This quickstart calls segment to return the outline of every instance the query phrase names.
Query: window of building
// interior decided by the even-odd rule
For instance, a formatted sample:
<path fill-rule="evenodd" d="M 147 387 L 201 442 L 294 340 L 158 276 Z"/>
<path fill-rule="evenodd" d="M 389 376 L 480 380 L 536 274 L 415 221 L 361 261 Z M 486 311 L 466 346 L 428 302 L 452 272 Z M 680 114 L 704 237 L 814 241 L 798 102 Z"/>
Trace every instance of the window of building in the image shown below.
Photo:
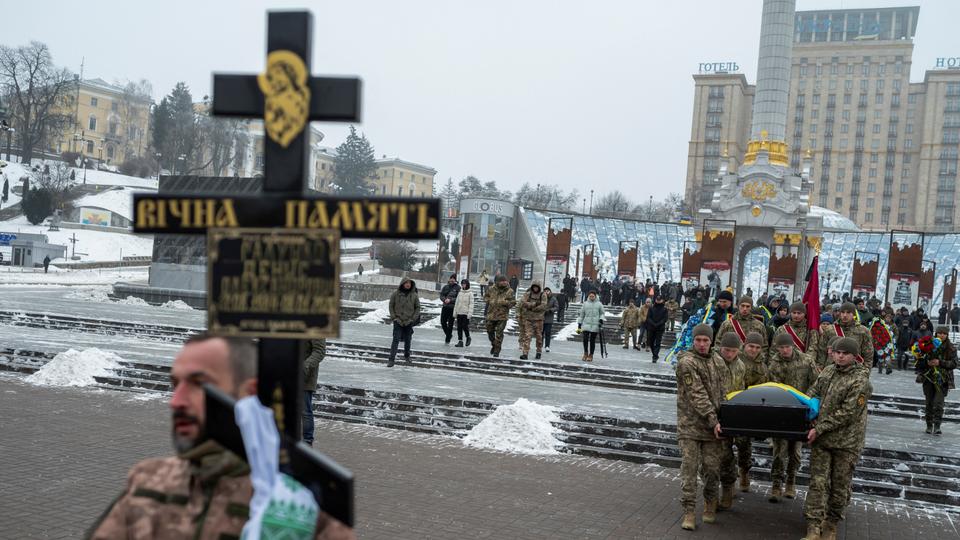
<path fill-rule="evenodd" d="M 724 86 L 709 86 L 709 98 L 720 98 L 724 97 Z"/>
<path fill-rule="evenodd" d="M 835 209 L 840 209 L 842 206 L 842 198 L 840 197 L 835 197 L 834 204 Z"/>
<path fill-rule="evenodd" d="M 112 102 L 111 103 L 111 111 L 113 112 L 117 112 L 118 110 L 118 103 L 114 101 Z"/>
<path fill-rule="evenodd" d="M 801 65 L 799 69 L 800 77 L 806 77 L 808 74 L 808 67 L 805 65 Z"/>
<path fill-rule="evenodd" d="M 861 74 L 861 75 L 866 77 L 870 75 L 870 65 L 867 61 L 862 65 Z"/>
<path fill-rule="evenodd" d="M 844 191 L 844 182 L 840 182 L 838 181 L 835 185 L 835 191 L 838 193 L 843 193 Z"/>
<path fill-rule="evenodd" d="M 817 105 L 820 104 L 820 94 L 814 94 L 812 97 L 812 103 L 813 105 Z"/>
<path fill-rule="evenodd" d="M 837 175 L 838 179 L 844 179 L 845 177 L 845 172 L 846 172 L 844 167 L 839 167 L 837 170 Z"/>
<path fill-rule="evenodd" d="M 866 190 L 870 193 L 875 193 L 876 191 L 876 183 L 868 183 L 868 190 Z"/>
<path fill-rule="evenodd" d="M 902 83 L 900 79 L 894 79 L 892 83 L 893 90 L 898 93 L 901 89 L 901 85 Z"/>
<path fill-rule="evenodd" d="M 876 94 L 875 97 L 875 104 L 879 105 L 884 103 L 884 95 L 882 94 Z"/>
<path fill-rule="evenodd" d="M 879 124 L 873 124 L 873 133 L 877 133 L 877 134 L 881 132 L 881 125 Z"/>
<path fill-rule="evenodd" d="M 874 214 L 871 212 L 866 212 L 865 215 L 865 221 L 868 222 L 872 222 L 874 219 Z"/>
<path fill-rule="evenodd" d="M 828 89 L 832 91 L 836 90 L 837 88 L 837 80 L 835 79 L 831 79 L 828 84 Z"/>
<path fill-rule="evenodd" d="M 841 124 L 840 131 L 841 134 L 845 134 L 848 133 L 849 129 L 849 124 Z"/>
<path fill-rule="evenodd" d="M 912 147 L 912 138 L 906 138 L 904 142 L 904 149 L 911 149 Z M 907 159 L 905 156 L 905 163 L 907 162 L 906 159 Z"/>
<path fill-rule="evenodd" d="M 113 145 L 108 145 L 107 148 L 107 155 L 108 159 L 113 159 L 114 157 L 115 150 Z"/>
<path fill-rule="evenodd" d="M 877 75 L 882 77 L 885 73 L 886 69 L 886 64 L 884 63 L 879 63 L 877 66 Z"/>
<path fill-rule="evenodd" d="M 818 127 L 816 123 L 814 123 L 810 125 L 810 133 L 812 134 L 816 134 L 818 129 L 817 130 Z"/>
<path fill-rule="evenodd" d="M 877 176 L 877 169 L 875 168 L 870 168 L 868 174 L 869 177 L 872 178 L 876 178 Z"/>
<path fill-rule="evenodd" d="M 854 65 L 850 63 L 848 63 L 846 67 L 846 74 L 853 74 L 854 72 Z"/>
<path fill-rule="evenodd" d="M 95 116 L 91 115 L 89 118 L 88 123 L 88 130 L 92 131 L 96 131 L 97 123 L 97 119 Z"/>
<path fill-rule="evenodd" d="M 263 169 L 264 165 L 264 154 L 259 152 L 256 156 L 255 163 L 256 168 L 261 169 Z"/>
<path fill-rule="evenodd" d="M 98 98 L 96 97 L 90 97 L 90 105 L 93 107 L 97 107 L 98 105 Z"/>
<path fill-rule="evenodd" d="M 869 89 L 869 81 L 866 79 L 861 79 L 860 84 L 860 89 L 863 93 Z"/>
<path fill-rule="evenodd" d="M 891 105 L 897 107 L 899 107 L 901 102 L 900 99 L 900 94 L 894 94 L 892 95 L 891 100 Z"/>
<path fill-rule="evenodd" d="M 917 100 L 917 94 L 909 94 L 908 97 L 908 104 L 916 104 Z"/>
<path fill-rule="evenodd" d="M 839 149 L 844 150 L 848 147 L 848 140 L 844 138 L 843 137 L 840 141 Z"/>
<path fill-rule="evenodd" d="M 118 134 L 118 123 L 115 121 L 110 121 L 108 125 L 108 130 L 110 135 L 115 136 Z"/>
<path fill-rule="evenodd" d="M 94 151 L 94 142 L 92 141 L 87 141 L 87 147 L 86 152 L 88 155 L 92 155 Z"/>
<path fill-rule="evenodd" d="M 850 94 L 844 94 L 844 99 L 843 101 L 844 105 L 850 105 L 852 102 L 852 95 Z"/>
<path fill-rule="evenodd" d="M 851 117 L 850 111 L 848 110 L 843 110 L 842 113 L 842 119 L 845 121 L 849 121 Z"/>
<path fill-rule="evenodd" d="M 819 113 L 818 109 L 811 109 L 811 119 L 818 119 L 819 115 Z"/>

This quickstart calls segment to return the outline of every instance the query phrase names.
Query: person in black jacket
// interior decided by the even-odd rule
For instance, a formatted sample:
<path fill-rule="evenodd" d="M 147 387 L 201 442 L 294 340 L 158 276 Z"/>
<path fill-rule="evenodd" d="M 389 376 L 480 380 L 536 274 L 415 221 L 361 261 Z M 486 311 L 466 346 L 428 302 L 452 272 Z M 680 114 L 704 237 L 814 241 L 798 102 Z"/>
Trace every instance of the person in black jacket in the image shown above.
<path fill-rule="evenodd" d="M 729 291 L 723 290 L 718 295 L 714 307 L 713 321 L 712 324 L 715 338 L 721 324 L 731 316 L 736 313 L 737 308 L 733 306 L 733 294 Z"/>
<path fill-rule="evenodd" d="M 512 275 L 510 279 L 509 280 L 509 285 L 513 291 L 514 292 L 514 296 L 516 297 L 518 290 L 519 284 L 519 280 L 516 275 Z"/>
<path fill-rule="evenodd" d="M 454 309 L 457 297 L 460 291 L 460 286 L 457 282 L 457 276 L 454 274 L 449 277 L 448 284 L 443 287 L 440 292 L 440 299 L 442 303 L 441 316 L 441 327 L 445 335 L 445 343 L 450 344 L 453 334 L 455 317 L 454 316 Z"/>
<path fill-rule="evenodd" d="M 668 316 L 668 311 L 666 307 L 662 296 L 657 296 L 653 305 L 648 312 L 646 321 L 644 323 L 647 329 L 647 339 L 651 349 L 653 363 L 657 362 L 661 346 L 661 342 Z"/>

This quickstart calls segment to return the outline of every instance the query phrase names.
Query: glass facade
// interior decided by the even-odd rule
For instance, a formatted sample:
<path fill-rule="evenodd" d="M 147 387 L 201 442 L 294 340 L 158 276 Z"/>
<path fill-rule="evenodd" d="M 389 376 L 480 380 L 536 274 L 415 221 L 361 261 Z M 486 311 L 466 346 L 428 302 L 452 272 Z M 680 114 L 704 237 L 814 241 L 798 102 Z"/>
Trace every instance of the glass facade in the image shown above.
<path fill-rule="evenodd" d="M 486 269 L 491 279 L 497 274 L 503 274 L 506 270 L 506 264 L 510 254 L 510 242 L 513 229 L 513 218 L 499 215 L 489 214 L 461 213 L 463 224 L 473 224 L 473 232 L 470 268 L 470 275 L 474 276 Z"/>

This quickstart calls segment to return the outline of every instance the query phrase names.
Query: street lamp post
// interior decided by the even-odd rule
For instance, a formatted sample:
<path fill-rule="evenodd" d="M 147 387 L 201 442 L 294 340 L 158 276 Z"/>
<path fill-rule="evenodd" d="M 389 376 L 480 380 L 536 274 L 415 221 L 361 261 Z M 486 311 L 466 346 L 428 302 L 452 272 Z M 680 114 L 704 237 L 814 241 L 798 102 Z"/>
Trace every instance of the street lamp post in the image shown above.
<path fill-rule="evenodd" d="M 590 215 L 592 215 L 592 205 L 593 201 L 594 191 L 592 188 L 590 191 Z"/>
<path fill-rule="evenodd" d="M 98 170 L 102 164 L 103 160 L 103 147 L 101 144 L 98 148 L 99 159 L 98 162 Z"/>

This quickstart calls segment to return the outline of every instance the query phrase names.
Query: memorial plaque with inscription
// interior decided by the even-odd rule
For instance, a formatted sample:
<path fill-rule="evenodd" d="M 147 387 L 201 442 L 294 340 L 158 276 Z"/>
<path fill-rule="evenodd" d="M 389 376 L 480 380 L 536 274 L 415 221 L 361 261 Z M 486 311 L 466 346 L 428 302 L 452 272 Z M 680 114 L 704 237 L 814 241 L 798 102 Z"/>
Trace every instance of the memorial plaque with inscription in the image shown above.
<path fill-rule="evenodd" d="M 339 325 L 339 230 L 210 229 L 208 235 L 208 259 L 211 270 L 208 274 L 208 328 L 219 335 L 257 337 L 309 339 L 337 336 Z"/>

